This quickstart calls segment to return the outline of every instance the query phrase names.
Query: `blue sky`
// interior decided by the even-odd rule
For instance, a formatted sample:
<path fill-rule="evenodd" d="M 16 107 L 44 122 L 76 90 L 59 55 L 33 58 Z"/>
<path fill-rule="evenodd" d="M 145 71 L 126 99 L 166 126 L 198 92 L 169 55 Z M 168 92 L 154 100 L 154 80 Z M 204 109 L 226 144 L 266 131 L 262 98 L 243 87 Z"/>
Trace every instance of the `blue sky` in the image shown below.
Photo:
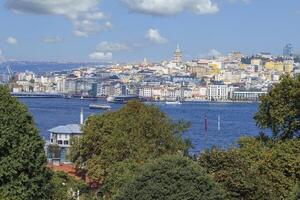
<path fill-rule="evenodd" d="M 287 43 L 292 43 L 296 52 L 300 52 L 300 28 L 299 24 L 300 14 L 300 1 L 296 0 L 101 0 L 2 0 L 0 6 L 0 59 L 32 60 L 89 61 L 95 60 L 99 61 L 132 62 L 141 61 L 145 57 L 151 61 L 169 60 L 178 42 L 186 59 L 207 55 L 211 52 L 219 52 L 226 54 L 232 51 L 240 51 L 247 55 L 265 51 L 275 54 L 281 54 L 283 46 Z"/>

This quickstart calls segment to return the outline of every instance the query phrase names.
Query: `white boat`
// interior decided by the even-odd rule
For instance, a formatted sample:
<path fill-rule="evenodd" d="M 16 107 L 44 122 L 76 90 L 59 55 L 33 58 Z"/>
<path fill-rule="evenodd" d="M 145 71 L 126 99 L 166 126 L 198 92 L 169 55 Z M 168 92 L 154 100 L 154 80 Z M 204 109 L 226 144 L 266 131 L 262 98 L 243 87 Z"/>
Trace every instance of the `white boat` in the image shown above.
<path fill-rule="evenodd" d="M 106 102 L 113 103 L 115 99 L 115 97 L 111 96 L 110 96 L 106 99 L 108 101 Z"/>
<path fill-rule="evenodd" d="M 90 104 L 89 107 L 91 109 L 96 109 L 107 110 L 111 109 L 111 106 L 110 105 L 102 104 Z"/>
<path fill-rule="evenodd" d="M 123 95 L 119 96 L 110 96 L 107 98 L 107 102 L 109 103 L 113 103 L 124 104 L 131 100 L 140 100 L 139 97 L 140 96 L 134 95 Z"/>
<path fill-rule="evenodd" d="M 167 105 L 179 105 L 183 104 L 179 101 L 168 101 L 164 103 Z"/>

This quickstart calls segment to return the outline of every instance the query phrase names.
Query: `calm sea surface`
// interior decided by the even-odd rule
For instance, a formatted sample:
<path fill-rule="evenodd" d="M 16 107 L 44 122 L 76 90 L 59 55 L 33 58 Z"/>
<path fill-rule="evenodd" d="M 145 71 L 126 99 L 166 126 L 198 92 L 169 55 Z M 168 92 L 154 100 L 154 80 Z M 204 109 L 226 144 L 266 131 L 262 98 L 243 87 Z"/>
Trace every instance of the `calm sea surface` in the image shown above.
<path fill-rule="evenodd" d="M 260 130 L 255 125 L 253 118 L 254 113 L 257 112 L 258 104 L 254 103 L 201 103 L 185 103 L 181 105 L 166 105 L 162 103 L 156 104 L 162 111 L 166 113 L 174 120 L 178 120 L 182 119 L 191 122 L 191 129 L 183 136 L 191 140 L 193 147 L 190 153 L 197 153 L 214 145 L 223 148 L 234 145 L 238 138 L 243 135 L 247 135 L 254 136 L 258 134 Z M 92 103 L 96 103 L 96 100 L 68 99 L 63 99 L 57 98 L 52 99 L 26 98 L 19 99 L 28 106 L 40 131 L 40 134 L 46 139 L 50 138 L 48 130 L 56 126 L 72 123 L 79 123 L 80 119 L 80 109 L 83 108 L 85 118 L 91 114 L 105 112 L 100 110 L 91 110 L 88 106 Z M 205 129 L 205 115 L 207 115 L 208 121 L 208 129 L 206 133 Z M 122 105 L 111 104 L 113 110 L 118 110 Z M 218 115 L 220 119 L 220 131 L 218 128 Z"/>

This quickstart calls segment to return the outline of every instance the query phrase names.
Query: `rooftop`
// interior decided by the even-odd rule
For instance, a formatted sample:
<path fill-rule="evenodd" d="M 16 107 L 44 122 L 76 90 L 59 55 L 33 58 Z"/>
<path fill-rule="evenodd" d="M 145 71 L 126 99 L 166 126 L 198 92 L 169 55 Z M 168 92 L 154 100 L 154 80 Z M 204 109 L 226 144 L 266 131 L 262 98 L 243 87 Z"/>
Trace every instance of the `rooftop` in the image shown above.
<path fill-rule="evenodd" d="M 58 126 L 49 130 L 49 132 L 53 133 L 68 134 L 82 134 L 81 127 L 81 125 L 79 124 L 67 124 L 69 125 L 59 126 Z"/>

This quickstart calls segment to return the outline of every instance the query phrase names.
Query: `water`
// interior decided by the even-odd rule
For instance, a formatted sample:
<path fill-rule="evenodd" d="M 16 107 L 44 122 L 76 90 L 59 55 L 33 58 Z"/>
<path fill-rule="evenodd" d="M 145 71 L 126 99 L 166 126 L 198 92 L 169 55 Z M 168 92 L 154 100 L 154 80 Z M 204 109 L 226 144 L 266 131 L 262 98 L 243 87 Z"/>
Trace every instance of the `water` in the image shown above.
<path fill-rule="evenodd" d="M 258 134 L 260 130 L 256 126 L 253 116 L 258 109 L 258 103 L 185 103 L 181 105 L 166 105 L 162 103 L 158 103 L 157 106 L 170 117 L 174 120 L 178 120 L 183 119 L 192 123 L 189 131 L 183 136 L 191 140 L 193 147 L 190 153 L 197 153 L 214 145 L 221 148 L 225 148 L 236 143 L 239 137 L 243 135 L 254 136 Z M 36 124 L 39 129 L 41 134 L 45 139 L 49 139 L 49 134 L 48 130 L 59 125 L 63 125 L 73 123 L 79 123 L 80 119 L 80 109 L 83 108 L 85 118 L 91 114 L 105 112 L 100 110 L 92 110 L 88 107 L 90 103 L 95 103 L 95 100 L 69 99 L 53 98 L 55 99 L 23 98 L 21 101 L 29 107 L 29 111 L 33 114 Z M 207 115 L 208 123 L 208 129 L 206 132 L 204 123 L 205 115 Z M 112 109 L 116 110 L 123 105 L 112 104 Z M 220 130 L 218 130 L 218 115 L 220 118 Z"/>

